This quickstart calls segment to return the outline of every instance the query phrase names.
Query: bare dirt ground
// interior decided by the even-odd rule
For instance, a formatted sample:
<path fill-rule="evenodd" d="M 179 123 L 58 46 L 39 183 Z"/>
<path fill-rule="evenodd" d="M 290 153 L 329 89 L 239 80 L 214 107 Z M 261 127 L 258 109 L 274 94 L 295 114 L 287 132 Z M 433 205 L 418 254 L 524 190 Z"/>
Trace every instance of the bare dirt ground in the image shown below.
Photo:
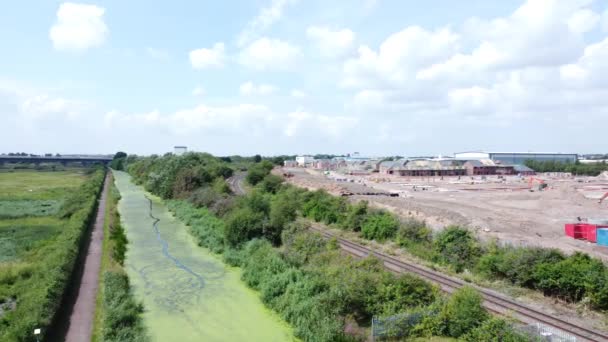
<path fill-rule="evenodd" d="M 556 174 L 536 175 L 548 183 L 548 190 L 536 191 L 538 184 L 534 184 L 534 192 L 529 191 L 528 177 L 507 176 L 503 181 L 496 176 L 487 176 L 485 180 L 478 176 L 473 178 L 466 176 L 458 177 L 402 177 L 377 174 L 366 176 L 356 176 L 344 175 L 333 172 L 329 174 L 309 169 L 291 168 L 276 171 L 291 172 L 294 176 L 287 179 L 291 184 L 311 189 L 323 188 L 336 195 L 343 191 L 349 191 L 354 193 L 371 192 L 398 193 L 399 197 L 359 195 L 349 197 L 353 200 L 367 200 L 372 205 L 390 210 L 403 217 L 414 217 L 425 220 L 430 227 L 437 231 L 450 224 L 464 225 L 473 228 L 482 240 L 495 239 L 501 243 L 558 248 L 567 253 L 582 251 L 608 261 L 608 248 L 564 236 L 564 224 L 576 222 L 577 218 L 608 222 L 608 206 L 597 204 L 597 199 L 608 190 L 608 177 L 574 177 Z"/>

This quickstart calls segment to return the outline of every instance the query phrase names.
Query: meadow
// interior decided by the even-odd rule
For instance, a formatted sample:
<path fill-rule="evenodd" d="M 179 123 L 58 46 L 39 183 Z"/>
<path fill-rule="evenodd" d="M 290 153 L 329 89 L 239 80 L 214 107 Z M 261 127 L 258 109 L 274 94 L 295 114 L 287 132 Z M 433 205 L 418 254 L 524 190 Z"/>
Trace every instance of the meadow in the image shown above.
<path fill-rule="evenodd" d="M 71 277 L 84 233 L 87 229 L 96 205 L 96 199 L 103 181 L 104 170 L 99 169 L 73 169 L 64 171 L 0 170 L 0 341 L 33 341 L 34 337 L 31 333 L 34 328 L 43 328 L 43 335 L 50 327 L 65 293 L 65 289 Z"/>

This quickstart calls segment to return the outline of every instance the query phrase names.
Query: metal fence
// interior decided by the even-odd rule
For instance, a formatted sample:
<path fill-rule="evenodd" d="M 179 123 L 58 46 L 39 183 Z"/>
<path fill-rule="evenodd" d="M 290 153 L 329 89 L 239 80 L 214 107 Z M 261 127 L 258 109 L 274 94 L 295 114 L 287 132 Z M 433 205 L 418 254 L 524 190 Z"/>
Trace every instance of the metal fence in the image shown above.
<path fill-rule="evenodd" d="M 541 323 L 536 323 L 525 326 L 516 326 L 516 329 L 522 333 L 530 337 L 532 341 L 555 342 L 576 342 L 577 338 L 574 336 L 565 332 L 550 326 L 545 325 Z"/>
<path fill-rule="evenodd" d="M 388 317 L 372 317 L 372 340 L 382 339 L 392 337 L 401 337 L 407 335 L 410 329 L 423 320 L 423 318 L 433 314 L 433 312 L 422 310 L 422 311 L 400 314 Z"/>

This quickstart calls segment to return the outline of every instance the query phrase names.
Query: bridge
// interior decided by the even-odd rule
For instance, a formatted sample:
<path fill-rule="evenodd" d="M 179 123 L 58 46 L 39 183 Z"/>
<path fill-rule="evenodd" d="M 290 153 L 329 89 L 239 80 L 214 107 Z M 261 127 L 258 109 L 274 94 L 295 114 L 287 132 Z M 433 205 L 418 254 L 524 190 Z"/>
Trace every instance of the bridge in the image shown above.
<path fill-rule="evenodd" d="M 65 165 L 69 163 L 80 163 L 83 165 L 101 164 L 106 165 L 113 160 L 113 156 L 18 156 L 0 155 L 0 165 L 3 165 L 7 163 L 28 163 L 32 164 L 53 163 L 59 163 Z"/>

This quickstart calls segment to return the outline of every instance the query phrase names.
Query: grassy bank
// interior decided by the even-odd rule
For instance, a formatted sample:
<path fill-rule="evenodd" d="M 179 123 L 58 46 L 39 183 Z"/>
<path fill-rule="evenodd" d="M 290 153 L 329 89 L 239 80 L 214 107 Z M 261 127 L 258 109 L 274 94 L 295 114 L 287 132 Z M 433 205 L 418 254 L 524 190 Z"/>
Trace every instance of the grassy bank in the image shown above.
<path fill-rule="evenodd" d="M 128 242 L 121 224 L 117 206 L 120 196 L 119 192 L 114 183 L 112 175 L 111 185 L 106 207 L 102 259 L 100 281 L 95 314 L 95 320 L 92 340 L 96 342 L 113 341 L 148 341 L 145 327 L 142 320 L 143 306 L 135 300 L 131 292 L 129 280 L 123 268 L 125 254 Z"/>
<path fill-rule="evenodd" d="M 0 208 L 10 206 L 14 215 L 0 219 L 0 308 L 0 341 L 34 341 L 33 330 L 40 327 L 44 338 L 62 302 L 64 294 L 75 270 L 75 263 L 81 250 L 84 237 L 95 215 L 97 200 L 102 187 L 105 173 L 103 169 L 89 169 L 69 172 L 51 172 L 39 173 L 31 171 L 21 171 L 0 173 Z M 59 204 L 51 210 L 46 206 L 41 205 L 40 201 L 52 201 Z"/>

